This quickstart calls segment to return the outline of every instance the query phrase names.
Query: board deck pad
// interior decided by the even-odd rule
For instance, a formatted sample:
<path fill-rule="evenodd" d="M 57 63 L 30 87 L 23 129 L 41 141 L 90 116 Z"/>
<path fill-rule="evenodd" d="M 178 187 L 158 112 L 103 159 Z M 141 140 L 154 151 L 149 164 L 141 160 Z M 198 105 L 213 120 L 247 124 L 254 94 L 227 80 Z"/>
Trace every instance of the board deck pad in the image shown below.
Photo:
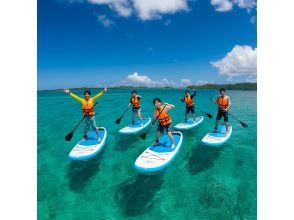
<path fill-rule="evenodd" d="M 151 173 L 159 171 L 167 167 L 173 160 L 176 156 L 180 149 L 182 144 L 183 136 L 181 132 L 173 132 L 175 147 L 171 149 L 171 143 L 169 138 L 168 135 L 164 135 L 160 138 L 159 142 L 160 143 L 155 146 L 151 146 L 146 149 L 137 159 L 134 165 L 135 169 L 140 172 L 145 173 Z"/>
<path fill-rule="evenodd" d="M 91 131 L 87 134 L 87 138 L 84 140 L 79 141 L 75 147 L 73 148 L 69 154 L 69 158 L 72 160 L 84 160 L 89 159 L 95 156 L 101 151 L 105 144 L 107 133 L 105 128 L 99 128 L 99 132 L 101 140 L 102 141 L 98 141 L 97 135 L 95 131 Z"/>
<path fill-rule="evenodd" d="M 142 123 L 143 121 L 143 126 L 141 126 L 141 121 L 139 120 L 135 121 L 134 124 L 135 125 L 128 125 L 123 128 L 119 130 L 119 133 L 124 134 L 135 134 L 140 132 L 146 129 L 151 123 L 151 118 L 149 117 L 147 118 L 143 118 Z"/>
<path fill-rule="evenodd" d="M 229 140 L 230 137 L 232 133 L 232 126 L 229 124 L 228 123 L 229 128 L 229 132 L 230 133 L 226 134 L 226 128 L 224 124 L 220 125 L 219 125 L 216 132 L 212 131 L 206 135 L 204 137 L 202 140 L 203 143 L 207 145 L 214 146 L 220 146 Z"/>
<path fill-rule="evenodd" d="M 195 123 L 193 118 L 190 118 L 186 121 L 188 122 L 182 122 L 174 126 L 175 129 L 178 130 L 188 130 L 196 127 L 201 123 L 203 122 L 204 118 L 203 116 L 197 116 L 196 119 Z"/>

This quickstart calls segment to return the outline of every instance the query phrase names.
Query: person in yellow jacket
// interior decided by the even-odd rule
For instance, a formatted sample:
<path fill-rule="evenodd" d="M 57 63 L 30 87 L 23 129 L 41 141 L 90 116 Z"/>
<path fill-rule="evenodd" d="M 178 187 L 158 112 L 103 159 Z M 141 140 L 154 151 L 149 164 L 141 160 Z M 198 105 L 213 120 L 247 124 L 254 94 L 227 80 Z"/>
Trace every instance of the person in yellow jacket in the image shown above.
<path fill-rule="evenodd" d="M 101 138 L 99 132 L 98 126 L 96 125 L 95 114 L 94 106 L 97 99 L 101 97 L 107 90 L 107 87 L 104 88 L 104 89 L 93 97 L 89 97 L 91 96 L 91 92 L 88 90 L 87 89 L 84 93 L 84 98 L 79 97 L 68 89 L 64 89 L 64 92 L 68 94 L 77 101 L 81 103 L 82 105 L 82 112 L 85 118 L 84 129 L 84 141 L 87 137 L 87 134 L 88 132 L 91 128 L 96 131 L 98 139 L 98 141 L 101 141 Z"/>
<path fill-rule="evenodd" d="M 185 118 L 185 122 L 187 122 L 187 113 L 188 115 L 191 111 L 191 113 L 193 117 L 194 122 L 196 122 L 196 116 L 194 106 L 195 106 L 193 98 L 196 96 L 196 92 L 194 88 L 193 90 L 193 94 L 191 96 L 190 93 L 187 89 L 187 91 L 185 91 L 185 95 L 182 99 L 182 97 L 180 97 L 180 101 L 185 102 L 186 104 Z"/>
<path fill-rule="evenodd" d="M 169 113 L 169 110 L 173 109 L 175 106 L 171 104 L 166 103 L 162 103 L 160 99 L 159 98 L 155 98 L 153 101 L 154 107 L 154 122 L 158 117 L 158 125 L 156 134 L 156 138 L 154 143 L 153 146 L 156 146 L 159 142 L 160 134 L 164 132 L 164 130 L 166 131 L 170 139 L 171 145 L 172 149 L 173 148 L 175 147 L 174 143 L 174 139 L 172 135 L 172 120 Z"/>
<path fill-rule="evenodd" d="M 222 88 L 219 90 L 220 94 L 219 96 L 216 100 L 217 105 L 218 103 L 218 111 L 216 119 L 214 132 L 217 132 L 217 128 L 220 120 L 221 120 L 222 117 L 224 117 L 224 121 L 226 128 L 226 134 L 228 134 L 228 109 L 230 108 L 231 102 L 229 96 L 225 95 L 225 90 L 226 89 Z"/>

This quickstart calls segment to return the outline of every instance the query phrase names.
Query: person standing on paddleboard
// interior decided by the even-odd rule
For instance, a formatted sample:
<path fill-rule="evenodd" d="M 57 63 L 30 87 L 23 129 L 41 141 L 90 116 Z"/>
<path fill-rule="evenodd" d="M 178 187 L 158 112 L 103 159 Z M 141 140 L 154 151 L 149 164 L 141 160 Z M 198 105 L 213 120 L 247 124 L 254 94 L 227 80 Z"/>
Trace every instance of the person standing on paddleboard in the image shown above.
<path fill-rule="evenodd" d="M 159 143 L 160 134 L 164 132 L 164 130 L 166 131 L 170 139 L 172 149 L 173 148 L 175 147 L 174 143 L 174 139 L 172 133 L 172 120 L 170 116 L 168 111 L 174 108 L 175 106 L 171 104 L 166 103 L 162 104 L 160 99 L 159 98 L 155 98 L 153 101 L 154 107 L 155 105 L 154 113 L 154 117 L 153 121 L 156 121 L 154 120 L 158 119 L 158 125 L 157 129 L 155 143 L 152 145 L 155 146 Z"/>
<path fill-rule="evenodd" d="M 228 109 L 230 108 L 231 102 L 229 96 L 225 95 L 225 90 L 226 89 L 222 88 L 219 90 L 220 94 L 219 96 L 216 100 L 217 105 L 218 103 L 218 111 L 215 124 L 214 132 L 217 132 L 217 128 L 220 120 L 221 120 L 222 117 L 224 117 L 224 121 L 226 129 L 226 133 L 227 135 L 229 130 L 228 127 Z"/>
<path fill-rule="evenodd" d="M 93 97 L 89 97 L 91 96 L 91 92 L 88 90 L 87 89 L 84 93 L 84 98 L 82 98 L 76 95 L 68 89 L 64 89 L 64 92 L 68 94 L 73 98 L 82 104 L 82 112 L 85 118 L 84 129 L 84 140 L 86 140 L 88 131 L 92 128 L 92 129 L 96 131 L 98 139 L 98 141 L 101 141 L 101 138 L 99 132 L 98 126 L 96 125 L 95 114 L 94 105 L 97 99 L 101 97 L 107 90 L 107 87 L 105 87 L 101 92 L 97 94 Z"/>
<path fill-rule="evenodd" d="M 182 99 L 182 97 L 180 97 L 180 101 L 185 102 L 186 104 L 185 116 L 185 120 L 183 121 L 187 122 L 187 116 L 191 111 L 191 113 L 193 117 L 194 122 L 196 122 L 196 116 L 194 106 L 194 102 L 193 98 L 196 96 L 196 92 L 194 88 L 193 91 L 193 95 L 190 95 L 190 93 L 187 89 L 187 91 L 185 91 L 185 95 Z"/>
<path fill-rule="evenodd" d="M 135 120 L 135 116 L 136 114 L 139 118 L 141 122 L 141 126 L 143 126 L 143 123 L 141 113 L 141 105 L 140 101 L 142 98 L 141 96 L 137 94 L 137 91 L 133 90 L 131 93 L 132 95 L 130 99 L 129 106 L 129 107 L 132 106 L 132 125 L 134 125 Z"/>

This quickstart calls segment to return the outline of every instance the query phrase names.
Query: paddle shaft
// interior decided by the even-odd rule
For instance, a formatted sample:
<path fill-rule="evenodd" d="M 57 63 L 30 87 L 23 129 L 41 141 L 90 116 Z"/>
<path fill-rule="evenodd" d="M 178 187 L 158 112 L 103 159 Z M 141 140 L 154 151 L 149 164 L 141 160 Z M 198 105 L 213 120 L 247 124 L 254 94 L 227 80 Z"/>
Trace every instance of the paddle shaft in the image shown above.
<path fill-rule="evenodd" d="M 124 112 L 120 118 L 121 119 L 122 119 L 124 115 L 125 115 L 129 108 L 128 106 L 127 108 Z"/>
<path fill-rule="evenodd" d="M 152 123 L 151 127 L 149 127 L 149 128 L 146 132 L 145 134 L 147 134 L 151 129 L 154 125 L 155 123 L 158 119 L 161 114 L 164 110 L 167 105 L 164 105 L 163 109 L 161 110 L 159 114 L 156 118 Z"/>
<path fill-rule="evenodd" d="M 198 107 L 196 106 L 197 109 L 204 113 L 209 117 L 212 117 L 212 115 L 208 113 L 207 113 Z"/>

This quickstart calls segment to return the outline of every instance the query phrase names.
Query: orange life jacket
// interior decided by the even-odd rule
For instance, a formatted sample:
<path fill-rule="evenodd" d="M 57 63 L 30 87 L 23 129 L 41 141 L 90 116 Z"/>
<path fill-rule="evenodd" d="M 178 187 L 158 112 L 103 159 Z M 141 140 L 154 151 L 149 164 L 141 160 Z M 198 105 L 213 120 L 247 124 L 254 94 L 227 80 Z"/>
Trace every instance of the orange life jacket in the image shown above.
<path fill-rule="evenodd" d="M 172 121 L 170 117 L 169 113 L 165 112 L 163 109 L 163 107 L 161 107 L 160 110 L 156 109 L 155 112 L 156 117 L 158 117 L 158 120 L 160 124 L 164 126 L 170 124 L 171 124 Z M 158 116 L 159 114 L 159 118 Z"/>
<path fill-rule="evenodd" d="M 139 108 L 140 106 L 140 102 L 138 97 L 136 96 L 132 96 L 131 101 L 131 103 L 134 108 Z"/>
<path fill-rule="evenodd" d="M 229 103 L 229 99 L 228 96 L 220 97 L 222 96 L 220 96 L 217 101 L 218 105 L 223 108 L 224 108 L 224 109 L 228 107 Z"/>
<path fill-rule="evenodd" d="M 86 116 L 91 116 L 95 115 L 94 104 L 92 99 L 87 100 L 89 101 L 83 100 L 82 107 L 83 115 Z"/>
<path fill-rule="evenodd" d="M 187 106 L 190 107 L 194 105 L 194 102 L 192 98 L 190 97 L 192 96 L 185 96 L 184 100 Z"/>

